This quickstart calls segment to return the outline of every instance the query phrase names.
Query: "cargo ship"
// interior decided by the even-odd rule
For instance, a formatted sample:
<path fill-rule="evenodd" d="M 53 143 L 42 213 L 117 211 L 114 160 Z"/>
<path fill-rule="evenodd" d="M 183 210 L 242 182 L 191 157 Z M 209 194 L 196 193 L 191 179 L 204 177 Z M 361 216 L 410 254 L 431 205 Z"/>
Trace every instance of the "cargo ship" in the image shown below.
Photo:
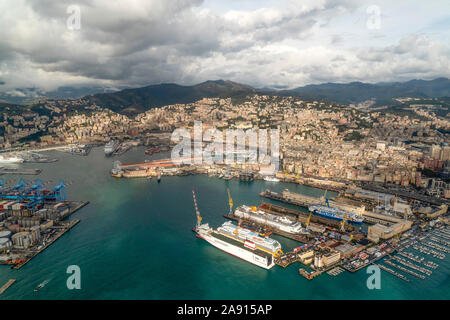
<path fill-rule="evenodd" d="M 111 140 L 105 145 L 104 150 L 105 156 L 111 156 L 118 148 L 120 144 L 119 142 L 115 140 Z"/>
<path fill-rule="evenodd" d="M 226 231 L 222 227 L 221 231 L 212 229 L 207 223 L 202 223 L 202 218 L 199 211 L 194 191 L 192 191 L 197 219 L 197 223 L 194 229 L 198 237 L 206 241 L 215 247 L 227 253 L 263 268 L 268 269 L 272 268 L 275 264 L 273 254 L 258 248 L 255 242 L 250 240 L 243 240 L 221 232 Z"/>
<path fill-rule="evenodd" d="M 260 209 L 253 207 L 244 205 L 237 207 L 233 214 L 240 218 L 246 219 L 267 226 L 292 234 L 308 234 L 308 231 L 302 227 L 301 223 L 295 220 L 269 213 Z"/>
<path fill-rule="evenodd" d="M 334 208 L 330 207 L 329 203 L 327 198 L 326 203 L 327 205 L 316 204 L 308 206 L 309 211 L 315 215 L 334 220 L 341 221 L 345 219 L 348 222 L 355 224 L 362 224 L 364 220 L 363 216 L 353 212 L 341 210 L 342 209 Z"/>

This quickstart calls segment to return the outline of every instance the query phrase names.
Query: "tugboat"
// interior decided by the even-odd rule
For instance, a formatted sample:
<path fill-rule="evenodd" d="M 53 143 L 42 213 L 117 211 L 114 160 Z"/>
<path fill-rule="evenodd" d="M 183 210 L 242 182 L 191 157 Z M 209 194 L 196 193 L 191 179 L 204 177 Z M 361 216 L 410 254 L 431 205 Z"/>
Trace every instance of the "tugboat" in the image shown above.
<path fill-rule="evenodd" d="M 46 285 L 51 280 L 45 280 L 37 286 L 34 290 L 35 292 L 38 291 Z"/>

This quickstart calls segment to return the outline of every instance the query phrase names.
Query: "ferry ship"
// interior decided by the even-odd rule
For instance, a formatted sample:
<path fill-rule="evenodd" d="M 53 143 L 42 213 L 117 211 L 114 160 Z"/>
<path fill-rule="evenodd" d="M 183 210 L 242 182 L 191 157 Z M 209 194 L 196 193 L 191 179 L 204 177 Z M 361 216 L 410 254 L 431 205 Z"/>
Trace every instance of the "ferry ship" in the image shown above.
<path fill-rule="evenodd" d="M 218 230 L 214 230 L 206 223 L 202 223 L 202 218 L 199 211 L 194 191 L 192 191 L 197 219 L 197 223 L 194 231 L 196 232 L 198 237 L 206 241 L 215 247 L 234 256 L 263 268 L 268 269 L 272 268 L 275 264 L 273 254 L 272 254 L 257 247 L 256 243 L 250 240 L 243 240 L 227 235 Z"/>
<path fill-rule="evenodd" d="M 355 224 L 363 224 L 363 216 L 353 212 L 348 212 L 337 208 L 333 208 L 329 206 L 328 200 L 326 200 L 327 205 L 316 204 L 308 206 L 309 211 L 318 216 L 321 216 L 330 219 L 341 221 L 344 219 L 348 222 Z"/>
<path fill-rule="evenodd" d="M 24 159 L 19 157 L 14 156 L 10 156 L 6 157 L 0 155 L 0 163 L 23 163 L 24 161 Z"/>
<path fill-rule="evenodd" d="M 266 176 L 263 178 L 265 181 L 272 182 L 277 182 L 281 181 L 279 179 L 275 177 Z"/>
<path fill-rule="evenodd" d="M 104 152 L 106 156 L 110 156 L 117 150 L 119 146 L 119 142 L 115 140 L 111 140 L 106 144 L 104 148 Z"/>
<path fill-rule="evenodd" d="M 272 227 L 291 234 L 308 234 L 308 231 L 302 227 L 301 223 L 284 217 L 269 213 L 265 211 L 249 206 L 243 205 L 235 209 L 234 215 L 238 217 L 250 220 L 267 226 Z"/>

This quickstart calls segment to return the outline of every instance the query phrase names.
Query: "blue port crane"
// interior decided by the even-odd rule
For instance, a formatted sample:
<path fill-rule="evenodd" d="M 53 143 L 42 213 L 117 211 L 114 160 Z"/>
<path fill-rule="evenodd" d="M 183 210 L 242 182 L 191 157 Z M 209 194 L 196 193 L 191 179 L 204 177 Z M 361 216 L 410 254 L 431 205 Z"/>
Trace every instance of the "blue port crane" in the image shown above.
<path fill-rule="evenodd" d="M 66 191 L 64 182 L 61 180 L 59 180 L 57 184 L 54 188 L 53 191 L 48 193 L 44 194 L 44 199 L 48 201 L 55 201 L 57 202 L 66 200 Z"/>
<path fill-rule="evenodd" d="M 40 179 L 36 179 L 29 188 L 24 191 L 24 199 L 25 199 L 29 201 L 25 204 L 26 209 L 32 210 L 37 209 L 35 208 L 43 205 L 44 197 L 44 191 L 42 182 Z"/>
<path fill-rule="evenodd" d="M 21 178 L 20 178 L 16 185 L 13 187 L 5 190 L 4 191 L 2 187 L 2 193 L 1 197 L 5 199 L 16 200 L 22 201 L 24 193 L 26 186 L 26 185 L 25 181 Z"/>

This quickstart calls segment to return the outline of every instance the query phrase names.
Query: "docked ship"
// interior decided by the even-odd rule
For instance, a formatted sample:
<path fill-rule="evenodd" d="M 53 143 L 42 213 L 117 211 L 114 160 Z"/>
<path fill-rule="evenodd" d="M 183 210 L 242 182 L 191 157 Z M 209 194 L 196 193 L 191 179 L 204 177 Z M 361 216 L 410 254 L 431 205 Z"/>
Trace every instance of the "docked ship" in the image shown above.
<path fill-rule="evenodd" d="M 0 163 L 8 164 L 9 163 L 23 163 L 24 161 L 24 159 L 16 156 L 9 156 L 5 157 L 0 155 Z"/>
<path fill-rule="evenodd" d="M 280 180 L 278 178 L 269 176 L 265 176 L 263 179 L 266 181 L 271 182 L 279 182 Z"/>
<path fill-rule="evenodd" d="M 115 140 L 111 140 L 106 144 L 104 148 L 104 152 L 106 156 L 111 156 L 118 148 L 120 144 L 119 142 Z"/>
<path fill-rule="evenodd" d="M 193 192 L 193 196 L 197 219 L 197 223 L 194 230 L 197 234 L 198 237 L 206 241 L 215 247 L 234 256 L 263 268 L 268 269 L 272 268 L 275 264 L 273 254 L 265 250 L 260 249 L 255 242 L 250 239 L 243 240 L 234 234 L 232 236 L 227 233 L 229 225 L 220 227 L 216 230 L 212 229 L 207 223 L 202 223 L 202 218 L 199 211 L 194 191 Z M 273 250 L 277 245 L 272 243 Z M 268 241 L 267 246 L 269 245 L 270 241 Z"/>
<path fill-rule="evenodd" d="M 244 205 L 237 207 L 233 214 L 240 218 L 246 219 L 267 226 L 292 234 L 308 234 L 308 231 L 302 227 L 301 223 L 295 220 L 292 220 L 286 217 L 275 215 L 254 207 Z"/>
<path fill-rule="evenodd" d="M 225 236 L 241 241 L 243 244 L 246 241 L 250 241 L 254 243 L 258 249 L 271 253 L 275 257 L 277 257 L 283 253 L 281 248 L 281 244 L 277 241 L 268 237 L 261 236 L 261 235 L 246 228 L 244 228 L 239 225 L 234 225 L 231 221 L 227 221 L 221 226 L 216 230 Z"/>
<path fill-rule="evenodd" d="M 309 211 L 315 215 L 339 221 L 345 220 L 348 222 L 355 224 L 362 224 L 364 220 L 363 216 L 353 212 L 341 210 L 342 209 L 334 208 L 330 207 L 327 199 L 326 201 L 327 205 L 316 204 L 308 206 Z"/>

